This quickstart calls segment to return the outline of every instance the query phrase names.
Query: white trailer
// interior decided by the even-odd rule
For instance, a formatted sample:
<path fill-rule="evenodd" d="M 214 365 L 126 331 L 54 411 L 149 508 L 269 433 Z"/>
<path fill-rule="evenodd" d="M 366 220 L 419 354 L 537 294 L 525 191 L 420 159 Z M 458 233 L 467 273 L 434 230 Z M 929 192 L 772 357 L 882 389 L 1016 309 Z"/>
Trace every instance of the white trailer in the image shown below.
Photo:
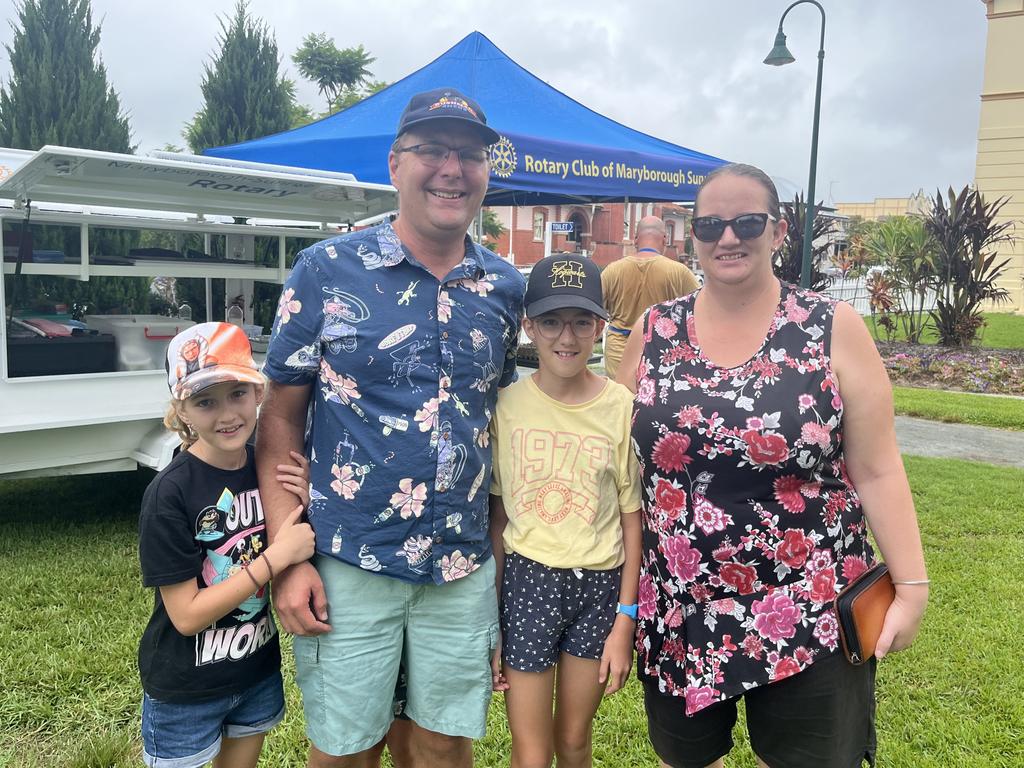
<path fill-rule="evenodd" d="M 350 174 L 321 172 L 168 153 L 145 157 L 48 146 L 34 153 L 0 150 L 0 231 L 16 234 L 31 210 L 31 223 L 75 227 L 80 231 L 81 254 L 66 254 L 62 264 L 15 258 L 13 247 L 5 248 L 0 294 L 0 422 L 0 479 L 130 470 L 140 465 L 160 469 L 169 461 L 176 441 L 160 424 L 168 402 L 168 388 L 159 355 L 139 356 L 138 350 L 119 349 L 115 371 L 20 376 L 11 368 L 8 295 L 17 271 L 26 275 L 54 275 L 85 281 L 112 276 L 206 278 L 207 317 L 194 320 L 224 319 L 211 305 L 210 279 L 226 279 L 227 296 L 252 294 L 252 280 L 280 284 L 287 278 L 285 238 L 309 238 L 309 243 L 338 232 L 339 226 L 379 216 L 397 208 L 395 190 L 389 186 L 357 182 Z M 202 234 L 207 255 L 214 238 L 224 238 L 227 261 L 216 263 L 182 259 L 114 263 L 90 253 L 89 236 L 95 228 Z M 106 328 L 138 324 L 139 337 L 158 345 L 187 320 L 125 315 L 108 317 L 96 322 Z M 277 264 L 259 267 L 253 263 L 255 237 L 277 238 Z M 252 324 L 251 301 L 244 301 L 245 322 Z"/>

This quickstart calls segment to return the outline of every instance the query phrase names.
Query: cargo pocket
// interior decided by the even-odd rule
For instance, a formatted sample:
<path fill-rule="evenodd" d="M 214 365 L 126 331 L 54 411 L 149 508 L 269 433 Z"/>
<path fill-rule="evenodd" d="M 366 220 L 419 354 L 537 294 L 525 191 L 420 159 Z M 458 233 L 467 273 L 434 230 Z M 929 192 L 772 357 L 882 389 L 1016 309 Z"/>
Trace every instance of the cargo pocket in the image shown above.
<path fill-rule="evenodd" d="M 295 635 L 293 641 L 293 649 L 296 665 L 296 681 L 302 694 L 305 713 L 307 720 L 318 713 L 322 716 L 325 711 L 325 689 L 322 670 L 320 664 L 320 638 L 316 636 L 301 636 Z"/>
<path fill-rule="evenodd" d="M 319 636 L 303 636 L 295 635 L 293 639 L 293 650 L 297 663 L 315 665 L 319 664 Z"/>

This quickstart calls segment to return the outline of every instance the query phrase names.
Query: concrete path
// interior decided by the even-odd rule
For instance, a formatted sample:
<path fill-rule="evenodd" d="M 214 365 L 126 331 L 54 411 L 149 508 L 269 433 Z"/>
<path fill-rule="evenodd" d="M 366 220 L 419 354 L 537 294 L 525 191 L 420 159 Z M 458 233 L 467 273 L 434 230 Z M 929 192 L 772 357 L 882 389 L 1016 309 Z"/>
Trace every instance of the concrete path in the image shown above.
<path fill-rule="evenodd" d="M 897 439 L 902 453 L 909 455 L 958 459 L 1024 468 L 1024 432 L 1006 430 L 961 424 L 951 424 L 904 416 L 896 416 Z"/>
<path fill-rule="evenodd" d="M 907 455 L 957 459 L 1024 468 L 1024 431 L 1015 431 L 960 424 L 952 424 L 905 416 L 896 416 L 896 429 L 898 442 L 901 452 Z M 530 375 L 537 369 L 519 365 L 518 370 L 520 378 Z M 596 372 L 603 373 L 603 369 L 594 368 Z"/>

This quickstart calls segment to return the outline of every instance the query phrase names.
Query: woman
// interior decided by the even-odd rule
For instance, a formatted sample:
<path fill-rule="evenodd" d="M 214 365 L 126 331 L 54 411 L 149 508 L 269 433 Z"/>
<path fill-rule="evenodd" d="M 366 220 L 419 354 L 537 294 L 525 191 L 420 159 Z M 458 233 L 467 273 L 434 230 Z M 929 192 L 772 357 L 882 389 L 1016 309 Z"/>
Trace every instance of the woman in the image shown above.
<path fill-rule="evenodd" d="M 884 367 L 862 320 L 850 306 L 778 281 L 770 261 L 787 234 L 773 182 L 756 167 L 726 165 L 709 175 L 697 193 L 692 231 L 705 280 L 700 291 L 651 308 L 633 327 L 620 370 L 620 381 L 635 391 L 633 435 L 641 463 L 644 488 L 644 554 L 639 603 L 638 649 L 652 744 L 667 767 L 721 766 L 730 748 L 738 698 L 744 696 L 750 740 L 760 766 L 853 768 L 874 757 L 874 659 L 860 667 L 848 663 L 840 650 L 832 602 L 838 590 L 875 562 L 865 526 L 866 519 L 896 582 L 896 598 L 885 619 L 876 657 L 908 647 L 916 634 L 927 600 L 927 577 L 911 495 L 895 440 L 891 390 Z"/>

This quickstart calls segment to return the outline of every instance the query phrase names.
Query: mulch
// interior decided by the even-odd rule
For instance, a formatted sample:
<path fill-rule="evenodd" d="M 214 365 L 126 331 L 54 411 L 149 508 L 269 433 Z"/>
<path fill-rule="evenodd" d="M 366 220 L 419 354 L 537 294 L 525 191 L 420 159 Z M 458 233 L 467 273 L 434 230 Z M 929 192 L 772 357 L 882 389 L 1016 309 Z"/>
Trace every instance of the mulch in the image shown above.
<path fill-rule="evenodd" d="M 978 347 L 957 348 L 896 342 L 879 342 L 875 343 L 885 363 L 892 383 L 909 386 L 992 394 L 1024 395 L 1024 349 L 1002 349 Z M 906 364 L 908 358 L 916 359 L 917 364 L 910 366 Z"/>

